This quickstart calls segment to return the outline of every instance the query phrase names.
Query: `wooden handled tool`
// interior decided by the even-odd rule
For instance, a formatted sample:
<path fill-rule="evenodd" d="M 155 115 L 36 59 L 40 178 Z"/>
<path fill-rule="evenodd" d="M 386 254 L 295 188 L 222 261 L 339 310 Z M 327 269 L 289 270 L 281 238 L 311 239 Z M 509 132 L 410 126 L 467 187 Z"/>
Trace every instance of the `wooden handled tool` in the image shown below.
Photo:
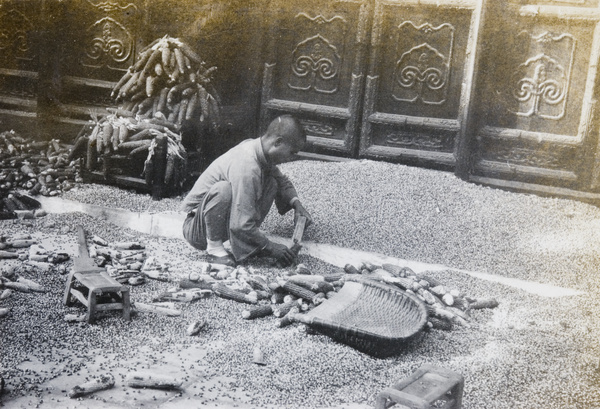
<path fill-rule="evenodd" d="M 299 243 L 302 239 L 307 219 L 305 216 L 300 216 L 297 221 L 296 223 L 294 232 L 292 237 L 292 241 L 294 244 Z"/>
<path fill-rule="evenodd" d="M 307 218 L 301 215 L 297 220 L 292 238 L 293 243 L 290 249 L 294 252 L 296 257 L 299 253 L 302 247 L 300 243 L 302 239 L 304 231 L 306 224 Z M 294 259 L 293 266 L 296 262 Z"/>
<path fill-rule="evenodd" d="M 301 247 L 302 247 L 300 243 L 302 239 L 307 219 L 305 216 L 300 216 L 296 222 L 294 232 L 292 236 L 293 245 L 289 248 L 295 253 L 296 257 L 300 251 Z M 275 266 L 279 268 L 283 268 L 284 267 L 279 261 L 275 262 Z M 293 266 L 295 264 L 295 260 L 292 263 Z"/>

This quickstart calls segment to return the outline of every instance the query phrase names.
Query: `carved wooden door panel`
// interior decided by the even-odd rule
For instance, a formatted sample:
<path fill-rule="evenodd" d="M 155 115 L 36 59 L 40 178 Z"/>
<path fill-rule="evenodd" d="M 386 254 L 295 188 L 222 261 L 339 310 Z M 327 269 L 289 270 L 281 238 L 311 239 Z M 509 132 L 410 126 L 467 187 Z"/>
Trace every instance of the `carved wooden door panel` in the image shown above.
<path fill-rule="evenodd" d="M 145 25 L 147 21 L 147 0 L 77 0 L 71 1 L 65 17 L 66 25 L 62 44 L 64 59 L 61 65 L 62 88 L 60 98 L 69 116 L 82 119 L 89 118 L 90 111 L 114 104 L 110 98 L 110 90 L 114 84 L 134 62 L 138 49 L 143 45 Z"/>
<path fill-rule="evenodd" d="M 595 92 L 598 62 L 600 54 L 600 13 L 598 0 L 532 0 L 526 1 L 497 2 L 489 7 L 495 19 L 488 19 L 484 42 L 489 46 L 482 57 L 477 114 L 478 122 L 472 149 L 473 163 L 471 180 L 485 182 L 489 179 L 499 179 L 523 183 L 583 190 L 598 186 L 597 178 L 594 174 L 594 153 L 598 153 L 598 130 L 593 119 L 597 96 Z"/>
<path fill-rule="evenodd" d="M 464 137 L 466 116 L 471 97 L 471 85 L 477 40 L 483 0 L 406 0 L 400 1 L 376 0 L 371 45 L 370 67 L 367 75 L 360 148 L 360 156 L 371 158 L 383 158 L 410 164 L 423 164 L 436 167 L 451 168 L 456 164 L 455 153 L 459 141 Z"/>
<path fill-rule="evenodd" d="M 41 2 L 36 0 L 14 0 L 0 2 L 0 112 L 18 116 L 34 118 L 37 105 L 37 94 L 39 59 L 38 34 L 41 27 Z"/>
<path fill-rule="evenodd" d="M 270 55 L 265 66 L 263 85 L 261 125 L 263 130 L 273 117 L 284 113 L 291 113 L 298 117 L 306 129 L 308 137 L 308 150 L 352 155 L 356 148 L 362 95 L 365 46 L 370 15 L 370 5 L 368 1 L 354 0 L 286 2 L 281 11 L 279 21 L 272 25 Z"/>

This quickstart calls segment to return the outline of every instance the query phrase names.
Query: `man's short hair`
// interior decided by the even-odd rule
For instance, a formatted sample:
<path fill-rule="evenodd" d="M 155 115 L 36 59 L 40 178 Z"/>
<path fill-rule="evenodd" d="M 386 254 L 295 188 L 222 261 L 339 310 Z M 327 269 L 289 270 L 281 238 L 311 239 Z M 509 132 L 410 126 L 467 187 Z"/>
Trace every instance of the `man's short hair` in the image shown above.
<path fill-rule="evenodd" d="M 270 137 L 273 136 L 281 136 L 284 140 L 289 141 L 293 139 L 304 141 L 306 140 L 306 133 L 303 126 L 301 124 L 296 118 L 289 114 L 285 114 L 274 119 L 269 125 L 266 132 L 266 136 Z"/>

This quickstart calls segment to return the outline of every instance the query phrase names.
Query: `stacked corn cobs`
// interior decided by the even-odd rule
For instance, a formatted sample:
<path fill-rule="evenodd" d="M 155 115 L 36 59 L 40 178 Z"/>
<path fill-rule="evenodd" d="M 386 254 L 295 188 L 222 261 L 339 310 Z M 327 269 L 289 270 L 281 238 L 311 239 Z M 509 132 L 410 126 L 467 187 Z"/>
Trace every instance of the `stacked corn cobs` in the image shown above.
<path fill-rule="evenodd" d="M 118 108 L 108 108 L 110 114 L 102 118 L 93 118 L 94 126 L 88 141 L 87 163 L 90 170 L 94 167 L 96 155 L 125 155 L 132 158 L 137 154 L 148 154 L 144 166 L 144 174 L 148 186 L 156 182 L 153 174 L 161 174 L 156 171 L 155 158 L 157 138 L 167 138 L 167 153 L 164 183 L 172 188 L 182 185 L 185 181 L 187 158 L 186 150 L 182 143 L 182 129 L 187 124 L 201 137 L 207 129 L 212 136 L 218 132 L 220 118 L 218 96 L 210 80 L 215 67 L 206 68 L 204 62 L 189 46 L 178 39 L 166 36 L 153 42 L 140 52 L 137 61 L 115 85 L 111 95 L 120 103 Z"/>
<path fill-rule="evenodd" d="M 152 185 L 154 178 L 154 168 L 155 150 L 157 143 L 157 138 L 165 138 L 167 142 L 166 165 L 164 180 L 165 185 L 179 186 L 184 182 L 187 162 L 187 153 L 181 142 L 181 137 L 176 126 L 163 118 L 158 117 L 150 118 L 143 118 L 120 108 L 116 109 L 108 108 L 110 114 L 97 120 L 88 141 L 88 165 L 91 171 L 92 158 L 98 154 L 121 154 L 132 158 L 139 154 L 146 155 L 144 166 L 144 176 L 148 185 Z"/>
<path fill-rule="evenodd" d="M 27 189 L 31 195 L 41 194 L 47 196 L 55 196 L 72 188 L 75 182 L 82 182 L 79 172 L 79 160 L 72 161 L 71 145 L 62 144 L 59 140 L 43 141 L 36 141 L 22 137 L 13 130 L 0 133 L 0 198 L 4 198 L 14 189 Z"/>
<path fill-rule="evenodd" d="M 217 93 L 211 83 L 211 77 L 216 67 L 206 68 L 205 64 L 197 53 L 192 50 L 189 46 L 178 39 L 165 36 L 155 41 L 140 52 L 138 60 L 117 83 L 113 90 L 112 95 L 117 102 L 122 101 L 122 108 L 135 114 L 153 117 L 159 116 L 179 126 L 185 121 L 199 120 L 202 124 L 206 121 L 215 132 L 219 124 L 219 106 Z"/>

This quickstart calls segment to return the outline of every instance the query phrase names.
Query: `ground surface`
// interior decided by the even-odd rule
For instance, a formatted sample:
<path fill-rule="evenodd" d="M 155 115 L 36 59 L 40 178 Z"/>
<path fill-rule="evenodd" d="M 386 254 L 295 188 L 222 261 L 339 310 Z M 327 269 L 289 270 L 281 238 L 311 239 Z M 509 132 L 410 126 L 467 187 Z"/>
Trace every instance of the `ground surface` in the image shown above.
<path fill-rule="evenodd" d="M 48 293 L 16 293 L 0 304 L 11 309 L 9 316 L 0 320 L 2 350 L 0 372 L 7 381 L 7 393 L 1 398 L 5 407 L 64 407 L 97 408 L 128 407 L 355 408 L 371 407 L 378 392 L 428 362 L 458 371 L 465 377 L 464 408 L 600 408 L 600 340 L 597 242 L 600 234 L 600 209 L 580 202 L 512 193 L 468 184 L 447 173 L 369 161 L 330 163 L 299 161 L 282 166 L 314 218 L 314 225 L 305 233 L 305 240 L 449 267 L 427 273 L 448 285 L 475 297 L 495 297 L 501 305 L 493 310 L 473 311 L 469 327 L 456 327 L 451 331 L 432 330 L 400 356 L 377 360 L 321 335 L 309 334 L 301 324 L 279 329 L 275 317 L 246 321 L 240 316 L 245 305 L 213 297 L 182 306 L 182 317 L 167 317 L 140 313 L 128 324 L 116 314 L 109 314 L 95 325 L 64 322 L 65 313 L 82 313 L 82 307 L 64 307 L 61 301 L 65 276 L 54 270 L 44 273 L 32 267 L 26 274 L 46 286 Z M 75 254 L 75 225 L 82 224 L 86 230 L 110 240 L 143 239 L 151 253 L 168 264 L 174 281 L 199 267 L 202 255 L 176 238 L 153 237 L 79 213 L 50 215 L 27 224 L 2 221 L 0 227 L 3 236 L 27 231 L 47 246 Z M 65 199 L 139 212 L 171 212 L 177 210 L 181 197 L 154 202 L 149 197 L 95 184 L 67 192 Z M 581 296 L 547 297 L 474 277 L 458 270 L 476 271 L 584 291 Z M 181 392 L 131 389 L 125 386 L 124 377 L 131 372 L 167 373 L 184 381 Z M 116 379 L 115 388 L 72 401 L 65 393 L 90 375 L 110 372 Z M 269 233 L 289 238 L 293 230 L 291 214 L 281 217 L 273 211 L 262 226 Z M 131 289 L 133 301 L 147 302 L 174 283 L 151 282 Z M 207 329 L 195 338 L 184 335 L 188 323 L 199 318 L 207 319 Z M 247 267 L 270 277 L 282 273 L 265 261 L 252 260 Z M 315 271 L 330 271 L 335 267 L 306 253 L 300 258 Z M 250 362 L 255 345 L 264 350 L 267 366 L 258 366 Z"/>

